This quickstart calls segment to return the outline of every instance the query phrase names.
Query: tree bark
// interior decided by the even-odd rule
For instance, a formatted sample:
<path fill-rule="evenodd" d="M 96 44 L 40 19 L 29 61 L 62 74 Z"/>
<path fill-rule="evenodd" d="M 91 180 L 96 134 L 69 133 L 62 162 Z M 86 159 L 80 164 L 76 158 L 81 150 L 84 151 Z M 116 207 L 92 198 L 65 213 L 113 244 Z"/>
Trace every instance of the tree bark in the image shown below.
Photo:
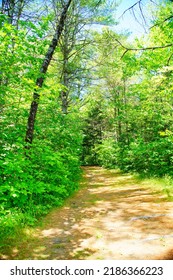
<path fill-rule="evenodd" d="M 44 76 L 46 73 L 49 65 L 58 43 L 63 30 L 68 10 L 72 1 L 73 0 L 68 0 L 67 4 L 65 5 L 61 14 L 59 22 L 57 24 L 56 30 L 47 52 L 45 56 L 44 60 L 40 69 L 40 77 L 37 78 L 36 82 L 36 86 L 40 88 L 42 88 L 43 83 L 45 78 Z M 27 127 L 26 135 L 25 140 L 26 144 L 25 149 L 30 149 L 33 140 L 34 128 L 35 121 L 39 102 L 40 96 L 36 88 L 35 91 L 33 95 L 33 100 L 31 104 Z"/>

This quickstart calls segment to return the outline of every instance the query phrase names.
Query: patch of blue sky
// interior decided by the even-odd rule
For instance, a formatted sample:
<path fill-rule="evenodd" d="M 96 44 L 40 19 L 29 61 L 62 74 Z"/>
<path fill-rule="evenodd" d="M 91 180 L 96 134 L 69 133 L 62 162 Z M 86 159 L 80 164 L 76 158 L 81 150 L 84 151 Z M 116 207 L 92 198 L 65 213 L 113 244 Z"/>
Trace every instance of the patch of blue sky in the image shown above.
<path fill-rule="evenodd" d="M 135 0 L 118 0 L 116 1 L 118 5 L 116 11 L 114 15 L 115 16 L 115 20 L 119 24 L 109 27 L 111 29 L 118 33 L 128 33 L 129 35 L 129 39 L 132 40 L 136 37 L 140 37 L 148 33 L 149 28 L 151 20 L 151 14 L 149 13 L 148 6 L 151 5 L 156 5 L 152 2 L 158 2 L 161 0 L 150 1 L 152 0 L 143 0 L 139 1 Z M 100 25 L 100 28 L 97 24 L 95 27 L 98 31 L 99 29 L 104 27 Z"/>

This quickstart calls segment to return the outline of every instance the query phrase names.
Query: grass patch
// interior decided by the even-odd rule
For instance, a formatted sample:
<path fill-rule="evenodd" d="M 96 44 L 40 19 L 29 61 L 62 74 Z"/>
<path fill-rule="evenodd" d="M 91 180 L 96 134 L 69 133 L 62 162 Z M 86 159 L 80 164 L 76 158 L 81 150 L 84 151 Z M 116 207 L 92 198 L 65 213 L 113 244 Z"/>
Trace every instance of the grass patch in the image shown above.
<path fill-rule="evenodd" d="M 149 178 L 138 175 L 134 175 L 134 176 L 140 184 L 144 185 L 143 186 L 151 188 L 154 191 L 152 192 L 158 193 L 156 192 L 164 194 L 166 198 L 170 201 L 173 201 L 173 179 L 171 176 L 167 175 L 161 178 L 159 177 L 149 177 Z"/>
<path fill-rule="evenodd" d="M 74 259 L 81 260 L 86 258 L 90 256 L 94 253 L 95 253 L 95 250 L 88 248 L 82 250 L 78 250 L 74 253 L 73 258 Z"/>

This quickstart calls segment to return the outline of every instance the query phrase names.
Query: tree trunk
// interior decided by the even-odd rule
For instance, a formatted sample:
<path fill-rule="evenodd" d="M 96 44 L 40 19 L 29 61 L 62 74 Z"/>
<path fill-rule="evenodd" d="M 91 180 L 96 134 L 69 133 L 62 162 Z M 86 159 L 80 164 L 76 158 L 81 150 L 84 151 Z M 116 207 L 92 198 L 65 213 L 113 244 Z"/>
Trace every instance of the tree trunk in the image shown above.
<path fill-rule="evenodd" d="M 64 6 L 59 22 L 57 23 L 57 27 L 55 33 L 51 42 L 49 46 L 48 50 L 46 54 L 40 70 L 40 77 L 37 78 L 36 85 L 37 87 L 42 88 L 43 83 L 45 78 L 44 79 L 44 74 L 46 74 L 49 65 L 51 61 L 53 55 L 58 43 L 64 27 L 65 21 L 69 7 L 72 1 L 73 0 L 69 0 L 65 6 Z M 25 141 L 26 143 L 26 149 L 29 149 L 31 145 L 33 140 L 34 126 L 35 121 L 39 102 L 40 96 L 36 88 L 35 91 L 33 95 L 33 100 L 31 104 L 30 111 L 28 119 L 28 123 L 27 128 Z"/>
<path fill-rule="evenodd" d="M 61 82 L 66 88 L 66 90 L 62 90 L 62 91 L 60 94 L 61 104 L 62 112 L 63 114 L 67 114 L 68 110 L 68 90 L 68 80 L 69 82 L 68 75 L 68 71 L 69 57 L 68 59 L 70 52 L 71 47 L 71 43 L 69 40 L 69 34 L 71 33 L 68 33 L 69 29 L 68 31 L 69 27 L 66 21 L 64 28 L 64 35 L 62 38 L 62 47 L 61 47 L 63 55 L 63 64 L 62 73 Z"/>

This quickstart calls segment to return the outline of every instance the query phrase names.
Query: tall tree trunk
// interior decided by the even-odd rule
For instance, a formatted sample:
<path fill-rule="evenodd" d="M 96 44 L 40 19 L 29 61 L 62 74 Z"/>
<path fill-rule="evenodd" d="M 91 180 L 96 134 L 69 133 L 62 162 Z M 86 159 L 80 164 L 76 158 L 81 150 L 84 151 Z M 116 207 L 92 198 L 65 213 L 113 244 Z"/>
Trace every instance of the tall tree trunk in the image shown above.
<path fill-rule="evenodd" d="M 68 22 L 66 22 L 64 28 L 64 30 L 62 40 L 63 41 L 61 49 L 62 49 L 63 58 L 63 62 L 62 73 L 61 82 L 66 88 L 66 90 L 62 90 L 62 91 L 60 94 L 61 104 L 62 112 L 63 114 L 67 114 L 68 108 L 68 93 L 69 95 L 68 88 L 69 81 L 68 76 L 68 71 L 69 57 L 68 59 L 70 52 L 71 46 L 71 42 L 69 42 L 69 33 L 68 35 L 69 24 L 66 24 Z"/>
<path fill-rule="evenodd" d="M 64 61 L 63 66 L 62 81 L 61 81 L 63 85 L 67 88 L 68 88 L 68 75 L 67 71 L 68 63 L 68 50 L 64 50 Z M 67 114 L 68 110 L 68 96 L 69 92 L 68 94 L 68 89 L 64 90 L 63 90 L 60 95 L 61 99 L 61 101 L 62 113 Z M 68 42 L 67 43 L 68 45 Z"/>
<path fill-rule="evenodd" d="M 58 43 L 63 30 L 68 10 L 72 0 L 68 0 L 67 4 L 65 5 L 61 14 L 59 22 L 57 24 L 56 30 L 52 40 L 49 46 L 48 50 L 46 54 L 40 70 L 40 77 L 37 78 L 36 82 L 36 86 L 40 88 L 42 88 L 43 83 L 45 78 L 44 79 L 44 74 L 46 74 L 49 65 Z M 36 88 L 35 91 L 33 95 L 33 100 L 31 104 L 30 111 L 28 119 L 28 123 L 27 128 L 25 141 L 26 143 L 26 149 L 29 149 L 32 143 L 33 139 L 34 129 L 34 125 L 36 117 L 39 102 L 40 96 Z"/>

